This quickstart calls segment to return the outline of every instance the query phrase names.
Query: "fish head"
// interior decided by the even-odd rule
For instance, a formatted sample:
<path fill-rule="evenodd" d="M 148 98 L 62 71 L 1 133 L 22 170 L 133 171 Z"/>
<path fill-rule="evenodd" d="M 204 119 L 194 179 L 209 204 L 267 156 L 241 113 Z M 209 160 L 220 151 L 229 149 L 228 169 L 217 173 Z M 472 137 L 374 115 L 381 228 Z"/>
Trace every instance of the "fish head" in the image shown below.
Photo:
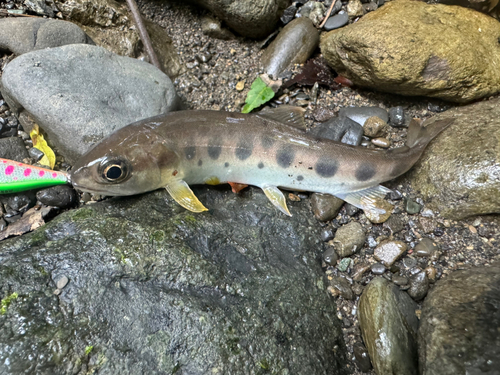
<path fill-rule="evenodd" d="M 71 173 L 70 178 L 74 187 L 80 190 L 110 196 L 122 196 L 138 194 L 164 187 L 172 180 L 176 178 L 179 161 L 177 153 L 170 149 L 164 140 L 151 131 L 138 131 L 128 126 L 117 131 L 103 140 L 78 160 Z"/>

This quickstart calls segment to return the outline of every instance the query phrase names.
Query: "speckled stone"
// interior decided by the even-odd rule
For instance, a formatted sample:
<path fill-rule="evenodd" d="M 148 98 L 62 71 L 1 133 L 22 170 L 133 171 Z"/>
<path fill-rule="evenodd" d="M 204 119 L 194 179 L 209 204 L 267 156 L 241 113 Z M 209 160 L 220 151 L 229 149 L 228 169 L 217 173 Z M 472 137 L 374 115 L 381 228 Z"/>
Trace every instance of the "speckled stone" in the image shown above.
<path fill-rule="evenodd" d="M 335 247 L 337 252 L 341 258 L 347 257 L 351 255 L 360 250 L 360 249 L 364 244 L 366 237 L 364 231 L 362 227 L 358 222 L 353 221 L 339 228 L 336 233 L 335 237 L 332 241 Z"/>
<path fill-rule="evenodd" d="M 407 245 L 401 241 L 383 241 L 380 245 L 376 247 L 374 251 L 374 255 L 375 259 L 383 263 L 384 265 L 389 267 L 401 257 L 407 249 Z"/>
<path fill-rule="evenodd" d="M 414 251 L 417 256 L 422 257 L 431 257 L 437 252 L 439 248 L 436 242 L 429 238 L 422 238 L 420 242 L 415 246 Z"/>
<path fill-rule="evenodd" d="M 422 299 L 426 296 L 429 289 L 429 280 L 427 274 L 423 270 L 412 275 L 409 280 L 410 287 L 407 292 L 414 300 L 418 301 Z"/>
<path fill-rule="evenodd" d="M 384 133 L 387 126 L 387 123 L 383 120 L 381 119 L 377 116 L 372 116 L 366 120 L 363 126 L 364 132 L 365 135 L 369 137 L 376 137 L 380 136 Z"/>

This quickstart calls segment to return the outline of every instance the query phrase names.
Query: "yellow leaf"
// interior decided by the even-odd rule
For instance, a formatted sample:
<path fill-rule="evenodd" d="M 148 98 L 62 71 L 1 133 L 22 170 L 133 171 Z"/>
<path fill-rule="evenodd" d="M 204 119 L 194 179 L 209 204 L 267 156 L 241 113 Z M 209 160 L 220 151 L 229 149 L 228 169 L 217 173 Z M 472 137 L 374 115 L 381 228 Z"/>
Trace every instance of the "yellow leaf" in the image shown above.
<path fill-rule="evenodd" d="M 30 136 L 33 142 L 33 146 L 45 154 L 39 162 L 41 165 L 48 166 L 52 169 L 54 168 L 56 159 L 55 155 L 52 149 L 48 145 L 43 136 L 40 132 L 39 128 L 36 123 L 30 133 Z"/>

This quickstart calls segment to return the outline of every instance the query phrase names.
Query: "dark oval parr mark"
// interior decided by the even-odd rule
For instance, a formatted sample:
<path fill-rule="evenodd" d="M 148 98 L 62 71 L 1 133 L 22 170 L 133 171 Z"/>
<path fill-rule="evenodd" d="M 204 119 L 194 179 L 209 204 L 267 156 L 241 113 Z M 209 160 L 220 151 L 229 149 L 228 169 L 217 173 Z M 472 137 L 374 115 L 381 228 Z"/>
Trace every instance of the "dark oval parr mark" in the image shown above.
<path fill-rule="evenodd" d="M 268 149 L 273 146 L 273 145 L 275 141 L 271 137 L 264 135 L 261 140 L 261 144 L 264 149 Z"/>
<path fill-rule="evenodd" d="M 372 178 L 376 173 L 376 169 L 374 165 L 370 163 L 362 163 L 356 170 L 355 174 L 355 178 L 359 181 L 366 181 Z"/>
<path fill-rule="evenodd" d="M 220 155 L 222 150 L 221 146 L 217 145 L 210 145 L 212 146 L 208 146 L 208 154 L 211 159 L 216 160 L 218 159 Z"/>
<path fill-rule="evenodd" d="M 276 160 L 279 166 L 283 168 L 288 168 L 293 161 L 295 157 L 295 154 L 293 149 L 289 147 L 286 147 L 279 150 L 278 151 L 276 155 Z"/>
<path fill-rule="evenodd" d="M 187 159 L 189 160 L 193 159 L 196 153 L 196 147 L 192 146 L 189 146 L 184 148 L 184 152 Z"/>
<path fill-rule="evenodd" d="M 240 160 L 245 160 L 250 157 L 253 151 L 253 143 L 246 140 L 242 140 L 238 145 L 235 151 L 235 153 L 236 157 Z"/>
<path fill-rule="evenodd" d="M 337 173 L 338 167 L 338 163 L 336 160 L 332 160 L 323 158 L 319 160 L 316 164 L 315 169 L 316 173 L 322 177 L 323 177 L 327 178 L 332 177 Z"/>

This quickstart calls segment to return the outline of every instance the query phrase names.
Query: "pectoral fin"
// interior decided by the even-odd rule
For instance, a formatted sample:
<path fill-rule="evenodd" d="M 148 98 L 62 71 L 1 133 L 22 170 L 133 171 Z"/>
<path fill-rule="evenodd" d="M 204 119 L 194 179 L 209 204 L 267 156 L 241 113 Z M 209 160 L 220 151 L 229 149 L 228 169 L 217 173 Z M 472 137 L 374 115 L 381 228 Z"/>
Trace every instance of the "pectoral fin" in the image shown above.
<path fill-rule="evenodd" d="M 273 186 L 263 186 L 262 189 L 267 197 L 275 207 L 277 207 L 280 211 L 289 216 L 292 216 L 287 207 L 286 202 L 285 196 L 283 194 L 277 187 Z"/>
<path fill-rule="evenodd" d="M 344 194 L 334 194 L 339 198 L 353 205 L 354 206 L 364 210 L 367 210 L 381 214 L 385 213 L 385 209 L 379 207 L 382 205 L 376 203 L 384 199 L 387 193 L 391 192 L 391 190 L 381 185 L 377 185 L 366 189 Z M 382 209 L 384 212 L 378 212 Z"/>
<path fill-rule="evenodd" d="M 197 212 L 209 211 L 198 199 L 185 181 L 181 180 L 178 180 L 173 182 L 166 186 L 166 189 L 174 200 L 180 205 L 190 211 L 199 213 Z"/>

